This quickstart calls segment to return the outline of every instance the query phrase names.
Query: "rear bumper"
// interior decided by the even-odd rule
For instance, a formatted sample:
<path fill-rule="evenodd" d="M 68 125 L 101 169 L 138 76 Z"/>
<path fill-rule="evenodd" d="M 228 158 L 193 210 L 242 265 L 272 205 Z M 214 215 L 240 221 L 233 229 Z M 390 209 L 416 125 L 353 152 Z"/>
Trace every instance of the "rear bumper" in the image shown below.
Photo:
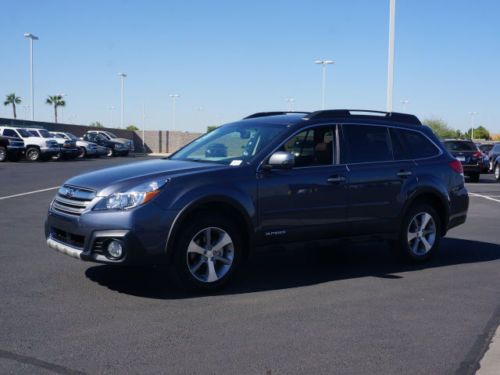
<path fill-rule="evenodd" d="M 465 175 L 470 174 L 481 173 L 483 168 L 482 164 L 475 164 L 471 165 L 462 165 L 464 172 Z"/>

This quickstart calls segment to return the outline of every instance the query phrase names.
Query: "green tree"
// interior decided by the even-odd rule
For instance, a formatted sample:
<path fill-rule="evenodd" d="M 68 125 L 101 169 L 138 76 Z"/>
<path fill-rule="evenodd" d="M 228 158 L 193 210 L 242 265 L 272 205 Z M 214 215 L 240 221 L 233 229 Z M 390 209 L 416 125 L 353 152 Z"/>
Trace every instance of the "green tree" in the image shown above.
<path fill-rule="evenodd" d="M 57 109 L 59 106 L 63 107 L 67 104 L 66 103 L 61 95 L 52 95 L 54 96 L 49 96 L 46 100 L 46 104 L 52 105 L 54 109 L 54 118 L 56 124 L 58 121 L 57 113 Z"/>
<path fill-rule="evenodd" d="M 440 119 L 426 119 L 428 120 L 424 120 L 424 123 L 429 126 L 438 137 L 443 139 L 446 138 L 456 138 L 460 133 L 460 132 L 449 127 L 447 123 Z"/>
<path fill-rule="evenodd" d="M 217 127 L 218 126 L 211 125 L 209 126 L 207 126 L 207 133 L 208 133 L 216 129 Z"/>
<path fill-rule="evenodd" d="M 11 94 L 6 95 L 6 99 L 4 102 L 4 104 L 5 106 L 12 105 L 13 111 L 13 117 L 16 118 L 17 118 L 16 108 L 16 104 L 20 104 L 22 102 L 21 98 L 16 96 L 15 93 L 11 93 Z"/>
<path fill-rule="evenodd" d="M 140 129 L 136 126 L 134 125 L 130 125 L 126 127 L 126 130 L 131 131 L 136 131 Z"/>
<path fill-rule="evenodd" d="M 489 131 L 484 127 L 483 126 L 479 126 L 479 127 L 474 128 L 473 134 L 471 128 L 469 129 L 468 130 L 466 134 L 468 138 L 473 139 L 471 138 L 478 139 L 490 140 L 491 138 Z"/>
<path fill-rule="evenodd" d="M 96 122 L 93 122 L 88 126 L 92 127 L 101 128 L 105 127 L 98 121 L 94 121 Z"/>

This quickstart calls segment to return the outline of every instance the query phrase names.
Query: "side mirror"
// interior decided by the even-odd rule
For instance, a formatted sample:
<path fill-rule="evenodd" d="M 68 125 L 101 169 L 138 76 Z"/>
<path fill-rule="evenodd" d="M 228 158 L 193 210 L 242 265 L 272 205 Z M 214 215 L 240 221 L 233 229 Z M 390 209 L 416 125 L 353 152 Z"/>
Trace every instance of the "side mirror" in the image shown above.
<path fill-rule="evenodd" d="M 270 168 L 275 169 L 290 169 L 294 167 L 295 163 L 295 155 L 292 153 L 283 151 L 279 151 L 274 153 L 273 153 L 269 159 L 269 161 L 267 164 Z"/>

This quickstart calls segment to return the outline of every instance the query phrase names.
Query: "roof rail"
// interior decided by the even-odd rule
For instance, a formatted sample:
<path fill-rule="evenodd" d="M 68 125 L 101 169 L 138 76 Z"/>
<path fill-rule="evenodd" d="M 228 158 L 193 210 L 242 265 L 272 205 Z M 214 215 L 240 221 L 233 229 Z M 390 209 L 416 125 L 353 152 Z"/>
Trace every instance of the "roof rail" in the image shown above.
<path fill-rule="evenodd" d="M 310 112 L 302 111 L 274 111 L 270 112 L 258 112 L 250 115 L 246 117 L 244 117 L 244 119 L 248 119 L 262 117 L 279 115 L 292 114 L 296 114 L 294 113 L 301 114 L 310 114 Z"/>
<path fill-rule="evenodd" d="M 340 109 L 336 110 L 323 110 L 314 112 L 305 117 L 309 120 L 341 118 L 368 118 L 402 123 L 417 125 L 422 125 L 419 119 L 414 115 L 395 112 L 387 112 L 370 110 L 348 109 Z"/>

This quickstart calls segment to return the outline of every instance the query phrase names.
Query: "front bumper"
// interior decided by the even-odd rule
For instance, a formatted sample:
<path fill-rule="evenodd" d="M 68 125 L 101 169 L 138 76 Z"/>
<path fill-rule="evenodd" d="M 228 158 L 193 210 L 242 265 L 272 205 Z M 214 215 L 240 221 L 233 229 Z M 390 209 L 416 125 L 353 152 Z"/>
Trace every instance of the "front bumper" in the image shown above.
<path fill-rule="evenodd" d="M 74 157 L 78 156 L 80 152 L 79 149 L 75 148 L 67 148 L 61 147 L 60 150 L 62 156 L 70 157 Z"/>
<path fill-rule="evenodd" d="M 101 263 L 126 265 L 135 264 L 161 264 L 166 262 L 166 242 L 170 227 L 176 216 L 176 212 L 162 209 L 152 203 L 127 211 L 88 211 L 79 216 L 57 212 L 50 207 L 45 225 L 45 233 L 48 247 L 81 260 Z M 124 255 L 119 259 L 113 259 L 106 251 L 107 243 L 112 239 L 121 241 L 124 249 Z"/>
<path fill-rule="evenodd" d="M 61 148 L 59 147 L 44 147 L 40 148 L 40 150 L 43 155 L 55 156 L 56 155 L 60 152 L 61 152 Z"/>

